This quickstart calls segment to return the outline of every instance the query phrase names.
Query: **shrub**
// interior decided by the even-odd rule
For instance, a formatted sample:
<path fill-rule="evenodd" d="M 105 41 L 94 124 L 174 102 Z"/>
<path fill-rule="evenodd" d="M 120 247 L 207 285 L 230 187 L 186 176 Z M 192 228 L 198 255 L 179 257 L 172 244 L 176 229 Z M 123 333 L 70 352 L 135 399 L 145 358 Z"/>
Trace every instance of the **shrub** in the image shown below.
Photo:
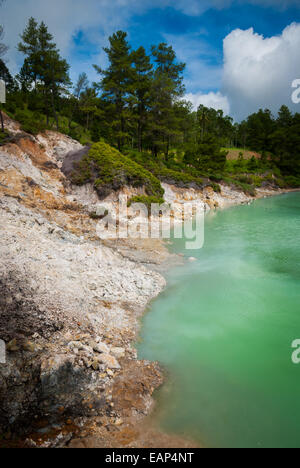
<path fill-rule="evenodd" d="M 240 186 L 244 193 L 250 196 L 255 197 L 256 195 L 256 191 L 254 186 L 252 185 L 246 184 L 242 184 L 241 182 Z"/>
<path fill-rule="evenodd" d="M 143 196 L 135 196 L 130 199 L 128 203 L 128 206 L 130 206 L 135 203 L 140 203 L 146 206 L 148 210 L 149 215 L 150 214 L 151 204 L 158 204 L 160 205 L 164 203 L 164 199 L 163 198 L 159 198 L 152 196 L 145 196 L 141 195 Z"/>
<path fill-rule="evenodd" d="M 96 220 L 100 220 L 107 216 L 109 214 L 108 210 L 105 210 L 104 214 L 101 215 L 96 212 L 92 212 L 89 214 L 90 218 Z"/>
<path fill-rule="evenodd" d="M 251 183 L 256 187 L 261 187 L 263 182 L 263 178 L 255 175 L 251 176 Z"/>
<path fill-rule="evenodd" d="M 218 175 L 210 175 L 210 180 L 217 183 L 221 182 L 223 180 L 223 176 L 220 174 L 216 174 Z"/>
<path fill-rule="evenodd" d="M 294 176 L 286 176 L 284 179 L 284 181 L 286 185 L 286 187 L 295 188 L 299 188 L 300 186 L 300 178 L 298 178 Z"/>
<path fill-rule="evenodd" d="M 166 163 L 163 159 L 158 159 L 154 160 L 151 154 L 147 153 L 140 153 L 137 151 L 131 150 L 127 152 L 131 158 L 150 172 L 158 179 L 163 182 L 169 183 L 183 188 L 188 188 L 194 185 L 195 187 L 199 188 L 203 188 L 203 180 L 199 177 L 199 173 L 194 169 L 186 167 L 184 172 L 181 171 L 181 165 L 178 163 L 174 163 L 174 161 L 167 163 L 167 165 L 170 165 L 173 169 L 166 167 Z"/>
<path fill-rule="evenodd" d="M 250 176 L 246 175 L 241 175 L 237 177 L 237 180 L 243 184 L 250 185 L 253 183 L 252 178 Z"/>
<path fill-rule="evenodd" d="M 214 191 L 214 192 L 219 193 L 221 193 L 221 189 L 220 185 L 213 182 L 212 182 L 208 185 L 211 186 Z"/>
<path fill-rule="evenodd" d="M 6 144 L 10 137 L 10 134 L 6 129 L 3 133 L 0 129 L 0 146 Z"/>
<path fill-rule="evenodd" d="M 14 117 L 21 125 L 21 129 L 25 132 L 30 134 L 35 135 L 42 132 L 46 129 L 46 125 L 44 121 L 44 117 L 40 114 L 38 113 L 34 113 L 28 110 L 17 110 Z"/>

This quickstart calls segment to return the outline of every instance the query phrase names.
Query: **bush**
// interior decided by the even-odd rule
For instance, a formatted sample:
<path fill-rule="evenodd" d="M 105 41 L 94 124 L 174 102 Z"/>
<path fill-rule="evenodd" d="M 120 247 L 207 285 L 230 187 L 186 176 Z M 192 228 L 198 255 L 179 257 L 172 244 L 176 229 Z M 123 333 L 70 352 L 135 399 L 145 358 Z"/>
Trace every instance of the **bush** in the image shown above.
<path fill-rule="evenodd" d="M 84 184 L 88 182 L 92 182 L 100 197 L 104 198 L 106 196 L 114 190 L 118 190 L 127 185 L 135 187 L 144 187 L 147 195 L 162 199 L 164 194 L 164 191 L 158 179 L 152 174 L 141 166 L 122 154 L 114 148 L 103 142 L 100 142 L 93 145 L 90 150 L 77 165 L 74 170 L 71 177 L 73 183 L 80 185 Z"/>
<path fill-rule="evenodd" d="M 46 124 L 44 120 L 44 116 L 36 112 L 35 113 L 28 110 L 17 110 L 14 116 L 15 119 L 21 124 L 21 128 L 24 132 L 29 133 L 33 135 L 37 135 L 39 133 L 43 132 L 46 128 Z"/>
<path fill-rule="evenodd" d="M 8 141 L 10 137 L 10 134 L 6 129 L 3 133 L 0 129 L 0 146 L 6 144 Z"/>
<path fill-rule="evenodd" d="M 162 168 L 155 171 L 156 177 L 165 182 L 170 183 L 174 185 L 178 185 L 181 187 L 189 188 L 192 185 L 194 185 L 201 189 L 203 185 L 203 180 L 186 173 L 180 172 L 165 168 Z"/>
<path fill-rule="evenodd" d="M 240 183 L 240 187 L 246 195 L 248 195 L 252 197 L 255 197 L 256 195 L 256 191 L 254 186 L 252 185 Z"/>
<path fill-rule="evenodd" d="M 128 203 L 128 206 L 130 206 L 135 203 L 140 203 L 146 206 L 148 210 L 149 215 L 150 213 L 152 203 L 153 204 L 157 204 L 161 205 L 164 203 L 164 199 L 163 198 L 159 198 L 152 196 L 145 196 L 141 195 L 143 196 L 135 196 L 130 199 Z"/>
<path fill-rule="evenodd" d="M 222 182 L 223 178 L 224 177 L 220 174 L 216 174 L 218 175 L 210 175 L 210 180 L 217 183 Z"/>
<path fill-rule="evenodd" d="M 251 185 L 253 182 L 251 177 L 247 175 L 241 175 L 237 177 L 237 180 L 243 184 Z"/>
<path fill-rule="evenodd" d="M 109 214 L 108 210 L 105 210 L 104 214 L 101 215 L 96 212 L 92 212 L 89 214 L 90 218 L 96 220 L 100 220 L 107 216 Z"/>
<path fill-rule="evenodd" d="M 251 176 L 252 183 L 251 181 L 251 183 L 256 187 L 261 187 L 263 182 L 263 178 L 258 176 L 252 175 L 254 176 Z"/>
<path fill-rule="evenodd" d="M 295 188 L 299 188 L 300 186 L 300 178 L 298 178 L 294 176 L 286 176 L 284 179 L 284 180 L 286 187 Z"/>
<path fill-rule="evenodd" d="M 213 192 L 220 193 L 221 193 L 221 189 L 220 185 L 213 182 L 212 182 L 208 185 L 215 191 Z"/>
<path fill-rule="evenodd" d="M 184 172 L 180 170 L 183 165 L 181 165 L 178 163 L 170 162 L 167 164 L 174 168 L 172 169 L 166 167 L 166 162 L 162 159 L 156 159 L 155 161 L 150 153 L 140 153 L 134 150 L 129 150 L 128 154 L 132 159 L 145 168 L 150 172 L 158 179 L 163 182 L 169 183 L 183 188 L 188 188 L 194 185 L 195 187 L 199 188 L 203 188 L 203 180 L 199 177 L 199 173 L 194 168 L 193 174 L 189 173 L 193 169 L 186 167 Z M 179 170 L 175 170 L 176 167 Z"/>

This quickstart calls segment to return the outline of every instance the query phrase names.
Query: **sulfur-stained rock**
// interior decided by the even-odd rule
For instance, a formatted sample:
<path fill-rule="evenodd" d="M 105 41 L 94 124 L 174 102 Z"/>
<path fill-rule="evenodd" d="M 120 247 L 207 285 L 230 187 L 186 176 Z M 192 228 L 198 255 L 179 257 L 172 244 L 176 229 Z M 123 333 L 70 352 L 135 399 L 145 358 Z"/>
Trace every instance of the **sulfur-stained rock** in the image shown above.
<path fill-rule="evenodd" d="M 101 354 L 98 360 L 108 368 L 111 369 L 119 369 L 121 368 L 119 363 L 118 362 L 115 357 L 107 354 Z"/>
<path fill-rule="evenodd" d="M 96 371 L 99 370 L 100 364 L 99 366 L 99 362 L 98 360 L 94 360 L 92 363 L 91 367 Z"/>
<path fill-rule="evenodd" d="M 37 349 L 35 344 L 27 340 L 22 344 L 22 346 L 23 350 L 29 352 L 35 352 Z"/>
<path fill-rule="evenodd" d="M 17 345 L 17 341 L 18 340 L 14 339 L 10 341 L 6 346 L 7 351 L 12 352 L 16 352 L 20 350 L 20 348 L 18 344 Z"/>

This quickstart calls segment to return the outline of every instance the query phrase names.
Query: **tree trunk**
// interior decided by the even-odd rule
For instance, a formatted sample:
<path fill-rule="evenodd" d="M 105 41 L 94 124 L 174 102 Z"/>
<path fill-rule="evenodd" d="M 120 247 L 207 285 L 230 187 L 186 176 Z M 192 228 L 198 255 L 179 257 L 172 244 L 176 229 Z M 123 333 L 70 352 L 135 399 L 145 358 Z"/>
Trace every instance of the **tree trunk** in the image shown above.
<path fill-rule="evenodd" d="M 45 102 L 45 106 L 46 122 L 46 126 L 49 127 L 49 104 L 47 92 L 44 91 L 46 90 L 43 91 Z"/>
<path fill-rule="evenodd" d="M 142 152 L 142 127 L 141 122 L 139 119 L 138 126 L 138 151 L 141 152 Z"/>
<path fill-rule="evenodd" d="M 51 101 L 53 113 L 53 116 L 55 120 L 56 124 L 57 131 L 59 130 L 59 126 L 58 117 L 55 109 L 54 96 L 53 91 L 52 89 L 51 96 Z"/>
<path fill-rule="evenodd" d="M 1 126 L 1 127 L 3 134 L 5 130 L 4 125 L 4 121 L 2 111 L 0 108 L 0 112 Z"/>

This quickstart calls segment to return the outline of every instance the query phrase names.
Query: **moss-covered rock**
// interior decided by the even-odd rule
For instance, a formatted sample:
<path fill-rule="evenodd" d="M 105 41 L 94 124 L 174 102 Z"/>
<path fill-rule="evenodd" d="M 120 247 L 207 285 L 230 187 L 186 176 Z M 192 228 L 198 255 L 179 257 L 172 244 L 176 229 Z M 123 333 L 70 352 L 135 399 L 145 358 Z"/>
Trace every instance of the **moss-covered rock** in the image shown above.
<path fill-rule="evenodd" d="M 101 141 L 93 145 L 80 161 L 74 164 L 73 170 L 70 177 L 74 184 L 81 185 L 92 182 L 100 198 L 104 198 L 114 190 L 118 190 L 125 186 L 144 187 L 147 195 L 151 197 L 162 199 L 164 192 L 159 180 L 155 176 L 138 164 L 122 154 L 116 149 Z"/>

